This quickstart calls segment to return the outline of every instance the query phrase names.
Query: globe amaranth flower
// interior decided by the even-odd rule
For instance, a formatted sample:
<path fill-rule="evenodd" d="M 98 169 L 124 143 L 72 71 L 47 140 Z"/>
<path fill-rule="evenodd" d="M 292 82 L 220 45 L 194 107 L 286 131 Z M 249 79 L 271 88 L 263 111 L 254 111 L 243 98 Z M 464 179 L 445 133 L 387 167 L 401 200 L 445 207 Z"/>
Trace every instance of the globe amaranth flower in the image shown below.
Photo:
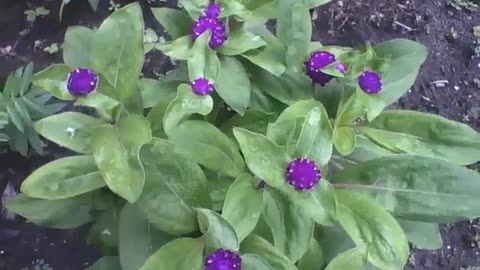
<path fill-rule="evenodd" d="M 226 249 L 218 249 L 207 256 L 204 266 L 204 270 L 241 270 L 241 257 L 236 253 L 230 250 Z"/>
<path fill-rule="evenodd" d="M 215 3 L 210 3 L 205 10 L 205 14 L 207 17 L 214 18 L 218 18 L 221 12 L 221 8 L 219 4 Z"/>
<path fill-rule="evenodd" d="M 70 72 L 67 78 L 67 89 L 71 95 L 76 96 L 86 96 L 93 92 L 97 89 L 99 79 L 96 73 L 89 69 L 78 68 Z"/>
<path fill-rule="evenodd" d="M 288 166 L 286 172 L 287 182 L 297 190 L 302 191 L 307 191 L 313 189 L 319 182 L 321 177 L 321 173 L 313 160 L 306 159 L 302 158 L 298 158 L 291 161 Z"/>
<path fill-rule="evenodd" d="M 213 84 L 207 79 L 205 78 L 198 78 L 191 82 L 192 89 L 195 94 L 203 96 L 208 95 L 209 95 L 213 92 L 214 88 Z"/>
<path fill-rule="evenodd" d="M 195 40 L 202 35 L 205 31 L 210 31 L 211 35 L 210 37 L 209 44 L 210 48 L 215 49 L 219 48 L 223 45 L 227 38 L 226 29 L 224 23 L 218 19 L 206 16 L 201 16 L 194 24 L 192 30 L 192 39 Z"/>
<path fill-rule="evenodd" d="M 318 84 L 324 86 L 333 79 L 333 76 L 327 74 L 321 71 L 322 69 L 336 62 L 336 58 L 334 54 L 326 51 L 318 51 L 313 53 L 310 57 L 305 63 L 305 70 L 306 74 L 310 77 L 313 83 Z M 345 65 L 339 62 L 336 66 L 337 70 L 342 73 L 346 73 L 347 69 Z"/>
<path fill-rule="evenodd" d="M 365 93 L 370 94 L 378 94 L 382 89 L 383 85 L 381 76 L 376 72 L 369 70 L 367 70 L 362 73 L 358 78 L 358 83 L 360 87 Z"/>

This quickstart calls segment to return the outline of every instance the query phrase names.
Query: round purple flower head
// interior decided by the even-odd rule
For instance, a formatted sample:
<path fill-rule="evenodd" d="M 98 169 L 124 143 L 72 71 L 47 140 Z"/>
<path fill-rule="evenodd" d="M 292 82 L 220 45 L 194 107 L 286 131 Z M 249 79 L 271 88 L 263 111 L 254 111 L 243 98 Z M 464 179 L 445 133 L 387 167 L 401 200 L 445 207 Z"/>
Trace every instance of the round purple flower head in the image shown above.
<path fill-rule="evenodd" d="M 89 69 L 78 68 L 70 72 L 67 78 L 67 90 L 74 96 L 86 96 L 96 90 L 99 80 L 97 74 L 93 71 Z"/>
<path fill-rule="evenodd" d="M 205 13 L 207 17 L 214 18 L 218 18 L 221 12 L 221 8 L 219 4 L 215 3 L 210 3 L 205 10 Z"/>
<path fill-rule="evenodd" d="M 225 249 L 218 249 L 206 257 L 204 266 L 204 270 L 241 270 L 241 257 L 233 251 Z"/>
<path fill-rule="evenodd" d="M 192 89 L 195 94 L 203 96 L 208 95 L 212 93 L 214 88 L 210 81 L 208 79 L 204 78 L 198 78 L 191 82 Z"/>
<path fill-rule="evenodd" d="M 307 159 L 302 158 L 298 158 L 291 161 L 288 166 L 286 172 L 287 182 L 297 190 L 302 191 L 307 191 L 312 189 L 315 185 L 319 183 L 321 176 L 320 170 L 317 167 L 314 161 Z"/>
<path fill-rule="evenodd" d="M 194 24 L 192 30 L 192 39 L 195 40 L 202 35 L 205 31 L 210 31 L 211 35 L 209 42 L 210 48 L 215 49 L 221 47 L 227 38 L 226 31 L 224 23 L 216 18 L 205 16 L 201 16 Z"/>
<path fill-rule="evenodd" d="M 365 93 L 370 94 L 378 94 L 382 89 L 382 85 L 383 87 L 381 76 L 377 73 L 369 70 L 364 72 L 358 77 L 358 83 L 360 87 Z"/>
<path fill-rule="evenodd" d="M 305 63 L 305 68 L 306 74 L 310 77 L 313 82 L 322 86 L 326 85 L 329 82 L 334 78 L 329 75 L 322 72 L 321 69 L 326 67 L 336 61 L 335 55 L 329 52 L 325 51 L 318 51 L 313 53 L 310 57 Z"/>

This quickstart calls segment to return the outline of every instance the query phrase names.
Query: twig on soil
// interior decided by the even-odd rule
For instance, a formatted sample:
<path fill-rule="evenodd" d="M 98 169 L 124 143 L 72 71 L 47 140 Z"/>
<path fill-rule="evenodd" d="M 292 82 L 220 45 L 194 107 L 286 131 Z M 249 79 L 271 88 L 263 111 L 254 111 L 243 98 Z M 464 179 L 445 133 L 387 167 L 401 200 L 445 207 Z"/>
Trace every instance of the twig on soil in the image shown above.
<path fill-rule="evenodd" d="M 394 22 L 395 24 L 400 26 L 407 30 L 407 31 L 411 32 L 413 31 L 417 31 L 417 29 L 415 29 L 402 23 L 395 20 Z"/>
<path fill-rule="evenodd" d="M 434 86 L 439 88 L 444 87 L 448 84 L 449 84 L 449 81 L 447 80 L 435 80 L 437 81 L 432 81 L 431 84 L 434 85 Z"/>

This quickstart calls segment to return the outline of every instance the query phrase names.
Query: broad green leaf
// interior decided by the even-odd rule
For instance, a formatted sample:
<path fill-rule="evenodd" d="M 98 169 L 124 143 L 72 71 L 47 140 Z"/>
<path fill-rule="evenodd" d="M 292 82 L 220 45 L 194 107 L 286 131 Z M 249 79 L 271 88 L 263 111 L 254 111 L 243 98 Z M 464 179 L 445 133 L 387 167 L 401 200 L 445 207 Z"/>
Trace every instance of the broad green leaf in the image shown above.
<path fill-rule="evenodd" d="M 276 118 L 277 115 L 273 113 L 265 113 L 261 111 L 253 110 L 247 110 L 243 116 L 239 115 L 238 114 L 226 121 L 221 129 L 229 136 L 233 136 L 233 128 L 236 127 L 242 128 L 256 133 L 265 134 L 267 130 L 267 126 L 269 122 L 273 122 Z"/>
<path fill-rule="evenodd" d="M 324 270 L 343 270 L 347 269 L 352 270 L 364 270 L 366 265 L 366 256 L 367 258 L 365 247 L 357 247 L 357 248 L 349 250 L 339 255 L 332 260 Z"/>
<path fill-rule="evenodd" d="M 212 203 L 212 210 L 216 211 L 220 211 L 223 209 L 224 203 L 228 190 L 235 179 L 220 173 L 207 170 L 205 171 L 209 192 L 210 192 L 210 196 Z"/>
<path fill-rule="evenodd" d="M 65 112 L 44 118 L 36 122 L 34 125 L 35 130 L 41 135 L 47 139 L 59 145 L 80 153 L 85 154 L 91 153 L 91 138 L 93 129 L 98 126 L 104 124 L 102 120 L 83 114 L 75 112 Z"/>
<path fill-rule="evenodd" d="M 188 13 L 192 19 L 196 20 L 199 17 L 204 15 L 204 11 L 206 6 L 209 4 L 209 0 L 179 0 L 178 2 L 179 6 L 183 7 Z"/>
<path fill-rule="evenodd" d="M 121 266 L 120 265 L 119 260 L 117 256 L 105 256 L 107 257 L 103 257 L 96 262 L 91 266 L 85 269 L 86 270 L 116 270 L 120 269 Z"/>
<path fill-rule="evenodd" d="M 254 234 L 250 234 L 241 244 L 241 248 L 240 250 L 242 254 L 255 254 L 261 257 L 267 261 L 271 265 L 273 269 L 278 270 L 297 270 L 297 268 L 283 253 L 260 236 Z"/>
<path fill-rule="evenodd" d="M 232 226 L 236 232 L 240 242 L 250 234 L 254 229 L 262 213 L 264 204 L 262 191 L 256 188 L 253 177 L 248 174 L 241 174 L 230 187 L 226 196 L 223 208 L 222 215 Z"/>
<path fill-rule="evenodd" d="M 168 233 L 177 235 L 191 232 L 197 230 L 197 218 L 193 207 L 210 207 L 211 205 L 205 177 L 200 167 L 196 164 L 180 155 L 174 153 L 174 146 L 167 141 L 158 139 L 153 139 L 151 143 L 144 146 L 141 150 L 141 156 L 142 162 L 145 167 L 146 177 L 146 183 L 142 194 L 137 203 L 140 209 L 144 211 L 150 223 L 157 228 Z"/>
<path fill-rule="evenodd" d="M 322 248 L 316 239 L 312 238 L 310 241 L 308 248 L 306 252 L 298 262 L 298 266 L 299 270 L 319 270 L 319 266 L 324 265 L 323 252 Z"/>
<path fill-rule="evenodd" d="M 264 259 L 261 257 L 257 255 L 253 254 L 245 254 L 241 256 L 242 262 L 241 269 L 246 270 L 273 270 L 272 266 Z"/>
<path fill-rule="evenodd" d="M 155 47 L 157 49 L 167 56 L 177 60 L 187 60 L 191 58 L 192 52 L 193 43 L 191 35 L 187 35 L 166 43 L 156 44 Z"/>
<path fill-rule="evenodd" d="M 63 64 L 54 64 L 39 72 L 34 75 L 33 84 L 35 86 L 44 89 L 52 95 L 61 100 L 65 100 L 67 101 L 75 99 L 68 91 L 66 87 L 66 83 L 68 75 L 73 68 Z"/>
<path fill-rule="evenodd" d="M 34 198 L 47 199 L 52 200 L 69 198 L 101 188 L 106 185 L 104 180 L 98 171 L 94 160 L 92 156 L 76 156 L 63 158 L 55 160 L 41 167 L 28 176 L 22 183 L 21 187 L 21 191 L 28 196 Z"/>
<path fill-rule="evenodd" d="M 338 207 L 337 210 L 337 220 L 358 247 L 367 247 L 368 260 L 374 265 L 382 269 L 394 270 L 403 268 L 408 258 L 409 250 L 407 239 L 402 229 L 395 219 L 390 214 L 374 201 L 367 197 L 348 190 L 336 190 Z"/>
<path fill-rule="evenodd" d="M 342 253 L 347 251 L 347 250 L 355 248 L 355 245 L 351 239 L 346 233 L 343 229 L 338 223 L 334 223 L 334 226 L 317 226 L 315 232 L 315 238 L 319 243 L 323 250 L 323 258 L 325 263 L 329 262 L 337 256 Z"/>
<path fill-rule="evenodd" d="M 18 194 L 16 197 L 6 202 L 5 207 L 9 210 L 27 219 L 27 221 L 46 227 L 60 229 L 68 229 L 78 227 L 91 221 L 89 200 L 89 196 L 79 196 L 67 199 L 53 200 L 37 199 L 29 197 L 23 194 Z"/>
<path fill-rule="evenodd" d="M 120 107 L 121 104 L 116 100 L 102 93 L 102 84 L 110 84 L 104 80 L 100 79 L 100 84 L 97 91 L 87 96 L 83 97 L 79 97 L 75 102 L 75 106 L 83 106 L 93 108 L 96 110 L 99 116 L 108 121 L 112 121 L 115 117 L 116 109 Z"/>
<path fill-rule="evenodd" d="M 336 112 L 335 125 L 336 127 L 351 126 L 355 121 L 364 116 L 365 112 L 364 108 L 361 105 L 358 101 L 357 95 L 353 92 L 351 87 L 345 86 L 341 94 L 341 99 L 337 101 L 338 105 L 338 111 Z"/>
<path fill-rule="evenodd" d="M 239 152 L 235 143 L 213 125 L 207 122 L 201 121 L 187 120 L 169 132 L 169 140 L 175 144 L 175 150 L 184 156 L 212 170 L 234 177 L 238 176 L 245 170 L 245 165 L 242 157 Z"/>
<path fill-rule="evenodd" d="M 164 232 L 154 229 L 137 205 L 126 204 L 121 213 L 119 221 L 119 257 L 122 268 L 122 270 L 138 270 L 152 254 L 153 254 L 162 246 L 174 238 Z"/>
<path fill-rule="evenodd" d="M 267 43 L 261 37 L 249 32 L 242 29 L 238 29 L 240 30 L 233 31 L 229 33 L 228 38 L 224 44 L 218 49 L 218 52 L 224 55 L 231 56 L 235 56 L 257 48 L 265 46 Z"/>
<path fill-rule="evenodd" d="M 135 98 L 137 83 L 144 61 L 143 29 L 144 31 L 143 19 L 141 9 L 139 3 L 135 3 L 126 6 L 112 13 L 100 26 L 98 30 L 93 36 L 90 60 L 91 65 L 97 72 L 102 73 L 115 89 L 115 96 L 111 96 L 125 105 Z"/>
<path fill-rule="evenodd" d="M 356 135 L 354 130 L 350 127 L 344 126 L 346 127 L 337 127 L 334 129 L 333 136 L 333 142 L 335 146 L 335 148 L 342 156 L 346 156 L 352 153 L 353 152 L 356 145 Z"/>
<path fill-rule="evenodd" d="M 162 79 L 158 80 L 144 78 L 139 80 L 138 85 L 141 92 L 144 108 L 151 108 L 156 106 L 161 103 L 168 106 L 169 102 L 176 96 L 177 89 L 181 82 L 182 81 L 177 81 Z"/>
<path fill-rule="evenodd" d="M 462 165 L 466 165 L 474 163 L 480 160 L 480 134 L 468 126 L 464 124 L 446 119 L 439 116 L 425 113 L 412 111 L 393 110 L 382 113 L 372 122 L 366 127 L 356 129 L 361 133 L 380 146 L 396 153 L 402 153 L 415 154 L 442 159 Z"/>
<path fill-rule="evenodd" d="M 433 250 L 437 250 L 443 247 L 443 241 L 439 229 L 439 225 L 434 223 L 417 222 L 405 220 L 398 220 L 400 225 L 404 231 L 407 236 L 407 239 L 416 247 L 422 249 Z"/>
<path fill-rule="evenodd" d="M 320 86 L 314 86 L 314 92 L 313 96 L 315 100 L 317 100 L 323 104 L 328 114 L 331 119 L 337 119 L 337 113 L 342 97 L 342 93 L 346 92 L 345 91 L 345 84 L 337 81 L 338 80 L 334 80 L 322 87 Z"/>
<path fill-rule="evenodd" d="M 267 135 L 271 140 L 280 145 L 286 146 L 289 154 L 295 157 L 304 157 L 314 160 L 321 167 L 325 167 L 329 161 L 332 154 L 332 129 L 328 115 L 321 103 L 314 100 L 304 100 L 295 103 L 282 112 L 278 119 L 273 123 L 268 125 Z"/>
<path fill-rule="evenodd" d="M 92 211 L 93 220 L 93 224 L 90 228 L 87 240 L 87 244 L 91 245 L 93 244 L 99 247 L 103 254 L 112 254 L 116 255 L 117 253 L 119 234 L 118 227 L 121 209 L 119 201 L 112 198 L 108 198 L 111 199 L 109 208 L 101 210 Z"/>
<path fill-rule="evenodd" d="M 314 224 L 313 220 L 307 215 L 303 208 L 298 205 L 293 203 L 284 195 L 279 192 L 269 188 L 265 195 L 265 211 L 263 211 L 263 215 L 266 222 L 272 230 L 275 246 L 293 262 L 297 262 L 305 253 L 307 251 L 310 240 L 313 234 Z"/>
<path fill-rule="evenodd" d="M 305 211 L 306 215 L 312 218 L 316 223 L 328 226 L 332 225 L 336 215 L 336 207 L 335 191 L 332 185 L 325 179 L 321 179 L 320 183 L 312 190 L 310 192 L 303 194 L 299 194 L 290 192 L 286 193 L 295 203 Z"/>
<path fill-rule="evenodd" d="M 361 104 L 366 107 L 368 119 L 371 121 L 381 113 L 384 108 L 393 103 L 406 93 L 414 83 L 421 66 L 427 58 L 428 52 L 426 47 L 416 42 L 404 39 L 394 39 L 375 46 L 373 48 L 377 58 L 382 59 L 388 59 L 389 68 L 386 73 L 382 73 L 383 89 L 378 95 L 368 95 L 360 90 L 357 90 Z"/>
<path fill-rule="evenodd" d="M 72 68 L 91 68 L 90 61 L 90 56 L 92 48 L 92 42 L 95 32 L 89 28 L 81 26 L 72 26 L 67 29 L 63 45 L 63 57 L 64 63 Z"/>
<path fill-rule="evenodd" d="M 264 113 L 271 114 L 272 113 L 277 114 L 281 111 L 286 107 L 286 105 L 277 100 L 260 89 L 257 86 L 253 85 L 252 86 L 251 103 L 249 109 L 259 111 Z"/>
<path fill-rule="evenodd" d="M 251 98 L 251 84 L 247 73 L 239 61 L 232 57 L 220 57 L 220 70 L 218 76 L 215 81 L 215 89 L 220 96 L 225 102 L 226 104 L 239 114 L 243 115 L 249 106 Z"/>
<path fill-rule="evenodd" d="M 270 186 L 278 188 L 283 188 L 285 185 L 284 176 L 286 168 L 290 160 L 285 148 L 274 143 L 264 136 L 263 135 L 239 128 L 233 128 L 234 135 L 239 144 L 246 161 L 248 168 L 258 177 L 266 182 Z"/>
<path fill-rule="evenodd" d="M 151 140 L 151 130 L 148 121 L 140 115 L 133 114 L 120 120 L 118 124 L 118 128 L 106 125 L 96 128 L 92 137 L 92 152 L 100 172 L 104 178 L 109 188 L 115 193 L 119 195 L 131 203 L 135 202 L 140 196 L 142 192 L 145 180 L 145 174 L 144 169 L 139 157 L 140 148 Z"/>
<path fill-rule="evenodd" d="M 189 35 L 191 31 L 193 22 L 191 18 L 184 12 L 176 9 L 166 8 L 151 8 L 152 12 L 156 19 L 164 28 L 169 35 L 174 39 L 176 39 L 186 35 Z"/>
<path fill-rule="evenodd" d="M 204 242 L 200 239 L 184 238 L 178 238 L 168 243 L 162 247 L 150 257 L 140 269 L 141 270 L 194 270 L 202 268 Z"/>
<path fill-rule="evenodd" d="M 355 165 L 350 166 L 334 175 L 333 180 L 335 186 L 348 188 L 349 190 L 362 192 L 368 194 L 384 207 L 398 217 L 408 220 L 441 223 L 451 223 L 459 220 L 474 218 L 480 216 L 480 211 L 478 207 L 480 200 L 478 194 L 480 190 L 480 175 L 473 171 L 442 160 L 418 156 L 401 154 L 374 159 Z"/>
<path fill-rule="evenodd" d="M 192 90 L 190 85 L 183 84 L 178 87 L 178 93 L 176 98 L 171 101 L 166 110 L 163 121 L 163 128 L 167 134 L 173 129 L 177 127 L 181 122 L 189 117 L 193 114 L 197 113 L 203 115 L 207 115 L 212 111 L 213 107 L 213 99 L 209 96 L 202 96 L 196 95 Z"/>
<path fill-rule="evenodd" d="M 187 61 L 188 65 L 188 71 L 190 80 L 192 81 L 199 78 L 206 78 L 210 80 L 215 81 L 220 71 L 220 61 L 215 51 L 210 48 L 209 44 L 210 36 L 210 32 L 207 31 L 198 38 L 195 42 L 191 51 L 191 57 L 189 57 Z"/>
<path fill-rule="evenodd" d="M 217 213 L 209 209 L 196 209 L 197 213 L 200 230 L 204 235 L 205 243 L 207 251 L 214 250 L 221 248 L 229 249 L 235 251 L 239 250 L 239 246 L 240 242 L 238 237 L 234 229 L 230 223 L 225 219 Z"/>
<path fill-rule="evenodd" d="M 291 69 L 297 72 L 303 71 L 303 62 L 309 51 L 309 42 L 311 41 L 312 31 L 312 22 L 310 14 L 309 7 L 302 3 L 295 3 L 294 1 L 286 0 L 279 0 L 277 6 L 278 4 L 277 35 L 281 41 L 283 41 L 287 48 L 286 59 L 287 66 Z"/>
<path fill-rule="evenodd" d="M 304 0 L 305 5 L 311 9 L 317 7 L 324 5 L 332 1 L 330 0 Z"/>
<path fill-rule="evenodd" d="M 222 8 L 222 11 L 219 17 L 222 18 L 227 18 L 233 15 L 241 15 L 243 14 L 247 11 L 246 8 L 243 4 L 236 0 L 218 0 L 217 2 L 219 3 Z"/>

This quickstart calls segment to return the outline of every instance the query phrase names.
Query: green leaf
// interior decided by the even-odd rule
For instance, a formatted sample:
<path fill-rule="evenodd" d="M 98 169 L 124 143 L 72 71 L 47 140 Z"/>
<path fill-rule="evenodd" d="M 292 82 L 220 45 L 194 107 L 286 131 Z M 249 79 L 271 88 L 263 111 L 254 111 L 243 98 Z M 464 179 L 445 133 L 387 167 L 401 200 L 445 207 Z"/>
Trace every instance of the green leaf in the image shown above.
<path fill-rule="evenodd" d="M 142 209 L 146 215 L 148 220 L 157 228 L 168 233 L 177 235 L 191 232 L 197 230 L 197 218 L 193 207 L 210 207 L 211 205 L 205 177 L 200 167 L 195 163 L 187 159 L 180 155 L 174 153 L 174 146 L 167 141 L 158 139 L 153 139 L 151 143 L 144 146 L 141 150 L 141 156 L 142 162 L 145 167 L 146 177 L 145 187 L 141 196 L 137 203 L 140 209 Z"/>
<path fill-rule="evenodd" d="M 97 11 L 97 10 L 99 3 L 100 0 L 88 0 L 88 1 L 90 5 L 93 10 L 93 11 Z"/>
<path fill-rule="evenodd" d="M 249 254 L 247 253 L 255 254 L 260 256 L 264 259 L 271 265 L 273 269 L 278 270 L 297 270 L 297 267 L 279 250 L 272 245 L 267 241 L 259 236 L 254 234 L 250 234 L 241 244 L 241 250 L 240 250 L 242 254 Z"/>
<path fill-rule="evenodd" d="M 143 29 L 144 31 L 143 19 L 141 9 L 139 3 L 134 3 L 126 6 L 112 13 L 100 26 L 97 32 L 94 34 L 92 42 L 92 49 L 90 57 L 90 62 L 93 68 L 98 72 L 103 74 L 108 81 L 115 89 L 115 96 L 111 96 L 124 104 L 128 104 L 134 99 L 137 88 L 137 83 L 144 61 Z"/>
<path fill-rule="evenodd" d="M 229 249 L 235 251 L 239 250 L 239 239 L 234 229 L 230 223 L 221 216 L 215 212 L 209 209 L 196 209 L 198 215 L 198 219 L 200 230 L 204 235 L 205 243 L 208 253 L 210 249 L 211 250 L 215 250 L 220 248 L 224 248 Z"/>
<path fill-rule="evenodd" d="M 233 137 L 233 128 L 236 127 L 242 128 L 256 133 L 265 134 L 267 130 L 268 123 L 274 121 L 277 117 L 277 115 L 273 113 L 266 113 L 261 111 L 253 110 L 247 110 L 243 116 L 239 115 L 238 114 L 226 121 L 222 127 L 222 131 L 228 135 Z"/>
<path fill-rule="evenodd" d="M 336 149 L 341 155 L 346 156 L 352 153 L 353 152 L 356 145 L 356 135 L 354 129 L 353 129 L 349 127 L 337 127 L 334 129 L 333 136 L 333 141 Z"/>
<path fill-rule="evenodd" d="M 255 187 L 253 177 L 248 174 L 241 174 L 230 187 L 226 196 L 224 205 L 223 207 L 222 216 L 232 225 L 236 232 L 240 242 L 250 234 L 254 229 L 263 210 L 264 203 L 263 198 L 263 192 Z"/>
<path fill-rule="evenodd" d="M 25 130 L 25 129 L 22 117 L 22 112 L 18 110 L 14 103 L 9 103 L 6 107 L 6 108 L 9 118 L 18 130 L 23 133 Z"/>
<path fill-rule="evenodd" d="M 51 200 L 69 198 L 101 188 L 105 185 L 105 181 L 98 172 L 95 162 L 92 156 L 74 156 L 55 160 L 41 167 L 28 176 L 22 183 L 21 187 L 21 191 L 28 196 L 34 198 L 47 199 Z"/>
<path fill-rule="evenodd" d="M 68 91 L 66 87 L 66 83 L 68 75 L 73 68 L 63 64 L 54 64 L 39 72 L 34 75 L 33 84 L 35 86 L 44 89 L 52 95 L 61 100 L 65 100 L 67 101 L 75 99 Z"/>
<path fill-rule="evenodd" d="M 198 38 L 195 42 L 192 49 L 191 53 L 191 57 L 187 59 L 188 67 L 188 72 L 190 80 L 192 81 L 199 78 L 206 78 L 215 81 L 220 71 L 220 61 L 217 56 L 216 52 L 210 48 L 209 44 L 210 36 L 210 32 L 207 31 Z"/>
<path fill-rule="evenodd" d="M 353 191 L 365 192 L 375 199 L 388 210 L 398 217 L 414 221 L 419 221 L 441 223 L 452 223 L 459 220 L 474 218 L 480 216 L 479 202 L 480 182 L 480 175 L 475 172 L 451 163 L 441 160 L 426 157 L 406 155 L 396 155 L 371 160 L 350 166 L 334 175 L 333 181 L 337 187 L 345 187 Z"/>
<path fill-rule="evenodd" d="M 369 121 L 371 121 L 381 113 L 384 108 L 393 103 L 406 93 L 414 83 L 420 68 L 426 59 L 428 52 L 426 47 L 416 42 L 404 39 L 393 39 L 373 47 L 375 53 L 378 59 L 388 59 L 389 68 L 386 73 L 382 73 L 383 87 L 382 91 L 377 95 L 368 95 L 360 90 L 357 90 L 361 104 L 366 107 Z"/>
<path fill-rule="evenodd" d="M 232 177 L 236 177 L 243 173 L 245 165 L 242 157 L 239 152 L 235 143 L 213 125 L 207 122 L 188 120 L 179 125 L 178 127 L 169 132 L 169 140 L 175 144 L 175 150 L 184 156 L 210 169 L 223 173 Z"/>
<path fill-rule="evenodd" d="M 139 80 L 138 86 L 141 92 L 144 108 L 151 108 L 157 106 L 168 106 L 169 102 L 174 99 L 176 95 L 177 89 L 181 82 L 180 81 L 166 80 L 165 79 L 159 80 L 143 78 Z"/>
<path fill-rule="evenodd" d="M 170 131 L 175 128 L 183 121 L 189 117 L 193 114 L 197 113 L 203 115 L 207 115 L 212 111 L 213 107 L 213 99 L 209 96 L 202 96 L 196 95 L 192 90 L 190 85 L 183 84 L 178 87 L 178 92 L 177 96 L 168 106 L 165 112 L 163 123 L 163 128 L 168 135 Z"/>
<path fill-rule="evenodd" d="M 120 103 L 116 100 L 102 93 L 104 90 L 102 85 L 107 84 L 110 86 L 106 80 L 102 80 L 100 75 L 100 80 L 99 85 L 97 91 L 87 96 L 83 97 L 78 97 L 75 102 L 75 106 L 83 106 L 87 107 L 94 108 L 100 117 L 108 121 L 114 120 L 116 111 L 120 106 Z"/>
<path fill-rule="evenodd" d="M 200 239 L 182 238 L 178 238 L 168 243 L 162 247 L 150 257 L 140 269 L 141 270 L 188 270 L 199 269 L 202 267 L 203 255 L 203 249 L 204 243 Z"/>
<path fill-rule="evenodd" d="M 107 199 L 111 199 L 110 203 L 110 207 L 106 209 L 93 211 L 93 218 L 94 222 L 90 229 L 87 240 L 87 244 L 91 245 L 94 244 L 100 248 L 103 254 L 113 255 L 117 255 L 117 251 L 119 234 L 118 227 L 120 215 L 121 208 L 120 203 L 124 203 L 118 200 L 114 197 L 110 197 Z"/>
<path fill-rule="evenodd" d="M 323 253 L 322 247 L 320 245 L 316 239 L 312 238 L 310 241 L 308 248 L 306 252 L 302 257 L 298 263 L 298 266 L 299 270 L 318 270 L 320 266 L 324 264 Z"/>
<path fill-rule="evenodd" d="M 337 220 L 358 247 L 366 247 L 369 261 L 376 266 L 382 269 L 389 269 L 393 270 L 403 268 L 408 258 L 409 252 L 408 243 L 405 234 L 398 223 L 390 214 L 374 201 L 367 197 L 348 190 L 336 190 L 338 207 L 337 210 Z"/>
<path fill-rule="evenodd" d="M 170 42 L 160 44 L 156 44 L 155 48 L 163 52 L 163 54 L 176 60 L 187 60 L 191 58 L 192 52 L 193 43 L 191 35 L 186 35 L 188 36 L 181 37 Z"/>
<path fill-rule="evenodd" d="M 274 143 L 264 136 L 260 134 L 251 132 L 247 130 L 239 128 L 233 128 L 234 135 L 239 144 L 246 161 L 248 168 L 258 177 L 266 182 L 270 186 L 278 188 L 283 188 L 285 184 L 284 178 L 285 170 L 290 160 L 285 148 Z"/>
<path fill-rule="evenodd" d="M 242 260 L 242 264 L 241 269 L 248 270 L 273 270 L 272 266 L 264 259 L 261 257 L 257 255 L 253 254 L 245 254 L 241 256 Z"/>
<path fill-rule="evenodd" d="M 47 139 L 59 145 L 80 153 L 85 154 L 91 153 L 91 138 L 94 128 L 105 123 L 102 120 L 83 114 L 75 112 L 65 112 L 44 118 L 36 122 L 34 125 L 35 130 L 41 135 Z"/>
<path fill-rule="evenodd" d="M 87 223 L 91 220 L 89 201 L 89 197 L 85 196 L 79 196 L 67 199 L 53 200 L 48 200 L 31 198 L 23 194 L 18 194 L 16 197 L 6 202 L 5 207 L 9 210 L 25 218 L 30 222 L 50 228 L 63 229 L 68 229 L 77 227 Z"/>
<path fill-rule="evenodd" d="M 275 246 L 293 262 L 297 262 L 306 252 L 313 233 L 314 225 L 313 221 L 299 205 L 293 203 L 284 195 L 279 192 L 269 188 L 265 195 L 265 211 L 262 213 L 266 222 L 272 230 Z"/>
<path fill-rule="evenodd" d="M 218 50 L 219 53 L 224 55 L 231 56 L 235 56 L 246 52 L 250 50 L 256 49 L 264 46 L 267 44 L 262 37 L 254 34 L 243 29 L 241 29 L 234 31 L 230 32 L 226 41 Z"/>
<path fill-rule="evenodd" d="M 153 228 L 139 208 L 135 205 L 130 204 L 126 204 L 121 213 L 119 221 L 119 256 L 122 270 L 138 270 L 152 254 L 153 254 L 162 246 L 173 239 L 173 237 L 161 231 L 159 231 Z"/>
<path fill-rule="evenodd" d="M 205 172 L 211 199 L 212 201 L 212 210 L 217 211 L 221 211 L 224 205 L 224 201 L 228 190 L 235 179 L 229 177 L 225 175 L 220 173 L 206 170 Z"/>
<path fill-rule="evenodd" d="M 115 193 L 132 203 L 138 199 L 142 192 L 145 180 L 145 174 L 143 166 L 139 158 L 139 154 L 140 148 L 151 140 L 151 130 L 148 121 L 140 115 L 131 114 L 127 117 L 120 120 L 117 128 L 107 125 L 96 128 L 92 137 L 92 152 L 100 172 L 104 178 L 109 188 Z"/>
<path fill-rule="evenodd" d="M 366 263 L 366 251 L 364 247 L 360 247 L 353 249 L 349 250 L 339 255 L 332 260 L 324 270 L 342 270 L 346 269 L 353 270 L 361 270 L 365 269 Z"/>
<path fill-rule="evenodd" d="M 305 5 L 310 8 L 318 7 L 326 4 L 332 1 L 330 0 L 304 0 Z"/>
<path fill-rule="evenodd" d="M 286 146 L 289 154 L 296 157 L 303 157 L 315 160 L 317 164 L 322 167 L 326 166 L 332 154 L 332 129 L 328 115 L 321 103 L 314 100 L 304 100 L 295 103 L 282 112 L 278 119 L 273 123 L 268 125 L 267 135 L 271 140 L 280 145 Z"/>
<path fill-rule="evenodd" d="M 319 243 L 321 247 L 329 247 L 327 248 L 323 248 L 323 254 L 324 262 L 327 263 L 334 259 L 337 256 L 342 253 L 347 251 L 347 250 L 355 248 L 355 245 L 351 239 L 346 233 L 343 229 L 338 223 L 334 223 L 334 226 L 317 226 L 315 232 L 315 238 Z"/>
<path fill-rule="evenodd" d="M 215 89 L 220 96 L 226 103 L 229 106 L 235 111 L 241 115 L 243 115 L 249 106 L 251 98 L 251 84 L 248 75 L 240 62 L 232 57 L 220 57 L 220 71 L 215 82 Z"/>
<path fill-rule="evenodd" d="M 366 127 L 356 129 L 361 133 L 380 146 L 396 153 L 402 153 L 415 154 L 442 159 L 462 165 L 466 165 L 474 163 L 480 160 L 480 134 L 465 124 L 449 120 L 439 116 L 425 113 L 412 111 L 393 110 L 384 112 Z"/>
<path fill-rule="evenodd" d="M 63 59 L 65 64 L 72 68 L 91 68 L 90 58 L 92 47 L 92 41 L 94 37 L 95 32 L 89 28 L 81 26 L 72 26 L 67 29 L 63 45 Z"/>
<path fill-rule="evenodd" d="M 203 16 L 205 7 L 209 4 L 209 0 L 178 0 L 179 6 L 180 6 L 184 8 L 188 13 L 192 19 L 196 20 L 198 17 Z"/>
<path fill-rule="evenodd" d="M 440 233 L 438 224 L 431 223 L 417 222 L 405 220 L 398 220 L 400 225 L 404 231 L 407 236 L 407 239 L 416 247 L 421 249 L 432 250 L 437 250 L 443 247 L 443 242 L 442 237 Z"/>
<path fill-rule="evenodd" d="M 117 256 L 105 256 L 107 257 L 103 257 L 100 259 L 94 264 L 85 270 L 116 270 L 120 269 L 121 266 L 120 265 L 119 260 Z"/>
<path fill-rule="evenodd" d="M 193 22 L 191 18 L 184 12 L 176 9 L 166 8 L 151 8 L 152 12 L 156 19 L 164 28 L 173 39 L 176 39 L 190 34 L 191 32 Z"/>

